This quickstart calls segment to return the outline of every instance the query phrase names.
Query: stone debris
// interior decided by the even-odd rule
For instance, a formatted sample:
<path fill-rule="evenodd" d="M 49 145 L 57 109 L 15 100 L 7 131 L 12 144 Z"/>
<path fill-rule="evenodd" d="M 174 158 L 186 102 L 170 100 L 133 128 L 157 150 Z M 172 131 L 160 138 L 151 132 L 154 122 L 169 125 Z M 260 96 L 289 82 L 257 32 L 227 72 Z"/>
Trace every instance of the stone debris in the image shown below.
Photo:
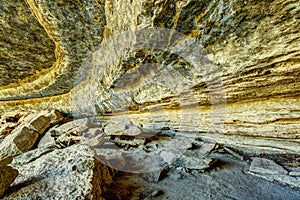
<path fill-rule="evenodd" d="M 249 171 L 258 174 L 272 174 L 287 175 L 288 173 L 288 171 L 281 166 L 277 164 L 273 161 L 265 158 L 260 158 L 256 157 L 255 159 L 254 157 L 250 166 Z"/>
<path fill-rule="evenodd" d="M 45 130 L 49 128 L 51 124 L 55 124 L 60 122 L 62 120 L 62 116 L 59 112 L 55 111 L 38 111 L 31 113 L 19 113 L 21 114 L 14 113 L 4 117 L 4 119 L 10 123 L 18 123 L 10 128 L 14 130 L 9 130 L 7 135 L 0 144 L 0 160 L 4 159 L 10 156 L 15 156 L 30 150 L 34 148 L 40 137 L 44 135 Z M 4 130 L 8 131 L 7 128 Z"/>
<path fill-rule="evenodd" d="M 199 150 L 198 151 L 198 156 L 200 157 L 204 157 L 208 156 L 209 153 L 215 148 L 216 144 L 216 142 L 211 142 L 212 141 L 208 142 L 203 142 L 201 145 Z"/>
<path fill-rule="evenodd" d="M 88 130 L 92 125 L 91 121 L 87 118 L 82 118 L 84 119 L 79 119 L 65 123 L 61 125 L 57 125 L 48 130 L 40 141 L 38 146 L 40 147 L 44 146 L 48 146 L 56 144 L 59 146 L 57 147 L 63 148 L 71 145 L 81 141 L 81 137 L 83 133 L 84 132 Z"/>
<path fill-rule="evenodd" d="M 40 112 L 23 113 L 19 115 L 14 113 L 1 118 L 0 132 L 2 137 L 0 141 L 0 170 L 4 165 L 16 169 L 19 174 L 15 179 L 3 178 L 11 182 L 6 184 L 3 190 L 6 199 L 20 199 L 29 197 L 35 199 L 48 199 L 52 197 L 63 199 L 67 198 L 76 199 L 102 199 L 102 193 L 112 182 L 114 176 L 121 172 L 137 173 L 144 181 L 155 184 L 168 177 L 173 180 L 178 180 L 188 175 L 213 169 L 218 161 L 213 152 L 219 149 L 216 142 L 200 138 L 188 137 L 181 133 L 168 128 L 154 132 L 135 125 L 128 119 L 123 121 L 112 121 L 106 125 L 99 126 L 86 118 L 78 119 L 66 122 L 61 113 L 54 111 L 38 111 Z M 300 187 L 300 174 L 297 168 L 287 170 L 273 161 L 263 158 L 254 158 L 248 172 L 271 181 L 275 181 L 296 187 Z M 229 153 L 240 160 L 244 158 L 229 147 L 223 147 L 223 153 Z M 144 199 L 151 199 L 160 195 L 162 191 L 156 191 Z M 38 189 L 43 187 L 45 191 Z"/>
<path fill-rule="evenodd" d="M 174 137 L 176 135 L 176 131 L 172 130 L 162 130 L 156 134 L 157 136 L 164 137 Z"/>
<path fill-rule="evenodd" d="M 101 145 L 105 142 L 106 138 L 106 136 L 104 132 L 103 132 L 101 128 L 89 128 L 87 132 L 82 135 L 81 140 L 83 144 L 87 144 L 89 146 L 93 148 L 97 147 Z"/>
<path fill-rule="evenodd" d="M 18 127 L 12 131 L 12 133 L 6 137 L 5 138 L 0 144 L 0 160 L 4 159 L 10 156 L 15 156 L 22 153 L 32 149 L 37 140 L 39 136 L 39 133 L 25 126 L 20 126 L 22 127 Z"/>
<path fill-rule="evenodd" d="M 54 125 L 62 121 L 63 119 L 63 117 L 61 113 L 55 110 L 51 111 L 43 110 L 45 111 L 37 111 L 23 116 L 20 120 L 22 124 L 26 124 L 30 129 L 34 130 L 40 134 L 43 135 L 46 129 L 50 127 L 50 125 Z"/>
<path fill-rule="evenodd" d="M 17 172 L 19 171 L 9 166 L 1 166 L 0 164 L 0 197 L 2 196 L 7 189 L 12 183 L 15 180 L 19 173 Z"/>
<path fill-rule="evenodd" d="M 132 147 L 136 148 L 141 145 L 145 145 L 147 141 L 147 139 L 143 137 L 137 137 L 124 135 L 118 136 L 119 135 L 115 135 L 110 137 L 110 141 L 114 143 L 118 146 L 122 148 L 128 149 L 128 148 Z"/>

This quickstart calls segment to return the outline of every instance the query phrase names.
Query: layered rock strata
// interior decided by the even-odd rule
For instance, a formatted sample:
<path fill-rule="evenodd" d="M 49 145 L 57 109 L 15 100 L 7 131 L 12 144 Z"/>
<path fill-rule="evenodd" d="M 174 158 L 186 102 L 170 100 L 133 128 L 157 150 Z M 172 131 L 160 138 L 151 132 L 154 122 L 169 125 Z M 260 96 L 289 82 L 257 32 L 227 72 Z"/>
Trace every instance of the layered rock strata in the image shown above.
<path fill-rule="evenodd" d="M 1 7 L 1 29 L 3 33 L 0 38 L 4 48 L 1 47 L 1 57 L 5 60 L 1 63 L 0 110 L 14 110 L 40 108 L 53 108 L 80 115 L 106 116 L 103 120 L 114 118 L 109 115 L 123 115 L 146 127 L 158 129 L 168 127 L 180 131 L 192 132 L 228 144 L 234 144 L 240 147 L 256 146 L 262 150 L 268 150 L 298 153 L 300 128 L 299 90 L 300 20 L 299 3 L 293 0 L 259 1 L 198 1 L 193 0 L 177 1 L 119 1 L 113 0 L 73 1 L 20 0 L 13 4 L 4 1 Z"/>

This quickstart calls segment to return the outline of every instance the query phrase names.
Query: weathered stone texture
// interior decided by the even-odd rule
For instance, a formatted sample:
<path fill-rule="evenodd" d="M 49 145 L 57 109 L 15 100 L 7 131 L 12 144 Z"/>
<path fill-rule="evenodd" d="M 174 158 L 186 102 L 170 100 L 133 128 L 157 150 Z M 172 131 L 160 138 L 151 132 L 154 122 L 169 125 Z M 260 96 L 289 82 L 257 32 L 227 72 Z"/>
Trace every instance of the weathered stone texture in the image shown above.
<path fill-rule="evenodd" d="M 49 52 L 53 51 L 50 40 L 54 41 L 56 61 L 51 68 L 50 72 L 27 84 L 11 88 L 0 88 L 0 100 L 9 100 L 0 102 L 0 110 L 7 110 L 41 108 L 56 108 L 67 112 L 78 111 L 80 115 L 95 113 L 102 115 L 118 115 L 123 114 L 146 127 L 157 128 L 168 126 L 178 130 L 199 133 L 209 138 L 214 137 L 218 142 L 234 144 L 239 147 L 252 145 L 264 150 L 276 147 L 276 150 L 299 152 L 300 118 L 299 99 L 300 93 L 300 19 L 300 6 L 298 1 L 291 0 L 259 1 L 254 0 L 242 1 L 235 0 L 227 1 L 186 0 L 182 1 L 143 0 L 139 1 L 124 0 L 88 1 L 62 1 L 26 0 L 27 4 L 20 3 L 20 9 L 31 10 L 37 21 L 34 22 L 39 32 L 29 27 L 28 32 L 33 33 L 49 43 L 46 49 L 38 53 L 49 55 L 48 68 L 53 58 Z M 32 69 L 46 67 L 38 60 Z M 25 62 L 23 57 L 18 57 L 14 62 Z M 133 35 L 124 35 L 124 31 L 134 31 Z M 163 33 L 157 28 L 168 28 Z M 3 26 L 9 22 L 4 19 Z M 89 68 L 93 70 L 88 77 Z M 111 116 L 100 120 L 111 119 Z M 44 27 L 44 32 L 38 24 Z M 27 75 L 33 71 L 27 70 Z M 170 29 L 178 32 L 169 32 Z M 86 57 L 90 58 L 83 62 Z"/>
<path fill-rule="evenodd" d="M 54 48 L 54 44 L 48 36 L 43 27 L 38 22 L 24 0 L 19 0 L 15 1 L 2 1 L 0 7 L 0 78 L 0 89 L 8 88 L 12 89 L 15 87 L 19 86 L 25 82 L 30 82 L 37 78 L 41 75 L 47 73 L 55 61 Z"/>

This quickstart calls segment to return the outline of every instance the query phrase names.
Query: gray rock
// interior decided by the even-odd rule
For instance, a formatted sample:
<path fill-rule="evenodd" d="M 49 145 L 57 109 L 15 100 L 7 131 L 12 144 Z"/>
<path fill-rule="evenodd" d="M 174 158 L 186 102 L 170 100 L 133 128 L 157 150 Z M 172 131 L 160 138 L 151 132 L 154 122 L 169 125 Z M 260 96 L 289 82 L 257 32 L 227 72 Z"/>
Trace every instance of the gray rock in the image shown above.
<path fill-rule="evenodd" d="M 135 136 L 140 134 L 144 131 L 143 130 L 142 128 L 138 126 L 133 124 L 128 118 L 118 118 L 113 121 L 112 121 L 107 125 L 105 127 L 104 131 L 106 134 L 107 135 L 126 135 Z"/>
<path fill-rule="evenodd" d="M 207 169 L 217 162 L 218 159 L 216 158 L 207 158 L 209 157 L 204 158 L 192 157 L 184 155 L 181 155 L 172 163 L 176 166 L 182 167 L 187 169 L 196 170 L 203 170 Z"/>
<path fill-rule="evenodd" d="M 15 169 L 9 166 L 1 166 L 0 164 L 0 198 L 4 193 L 7 188 L 8 188 L 18 175 L 18 170 Z"/>
<path fill-rule="evenodd" d="M 300 188 L 300 177 L 295 177 L 287 175 L 281 174 L 258 174 L 250 172 L 250 174 L 257 176 L 262 178 L 273 182 L 275 181 L 285 185 L 289 185 L 295 187 Z"/>
<path fill-rule="evenodd" d="M 50 129 L 50 130 L 46 132 L 42 138 L 40 140 L 38 146 L 38 148 L 43 147 L 49 146 L 54 144 L 55 142 L 55 138 L 51 136 L 51 130 L 55 129 L 53 128 Z"/>
<path fill-rule="evenodd" d="M 141 176 L 143 179 L 149 182 L 155 182 L 155 183 L 161 180 L 166 176 L 167 172 L 167 170 L 161 167 L 161 168 L 156 169 L 152 171 L 146 173 L 142 173 Z"/>
<path fill-rule="evenodd" d="M 103 189 L 112 183 L 112 178 L 107 167 L 102 163 L 95 159 L 94 155 L 94 151 L 85 145 L 75 145 L 62 149 L 37 149 L 23 154 L 14 158 L 13 162 L 10 165 L 19 170 L 20 174 L 11 187 L 18 188 L 18 190 L 12 193 L 6 195 L 6 199 L 22 199 L 26 198 L 35 199 L 103 199 L 102 196 Z M 26 182 L 30 182 L 30 184 L 25 184 Z"/>
<path fill-rule="evenodd" d="M 65 123 L 61 125 L 57 125 L 49 129 L 41 139 L 38 145 L 38 147 L 44 147 L 49 146 L 54 144 L 56 139 L 61 139 L 66 137 L 66 135 L 73 132 L 79 135 L 83 132 L 87 131 L 92 125 L 89 119 L 87 118 L 82 118 L 84 119 L 79 119 Z"/>
<path fill-rule="evenodd" d="M 170 151 L 164 151 L 164 150 L 160 152 L 160 155 L 164 161 L 165 162 L 169 164 L 171 164 L 177 157 L 177 156 L 174 152 Z"/>
<path fill-rule="evenodd" d="M 300 171 L 292 171 L 288 173 L 290 174 L 288 175 L 296 177 L 300 177 Z"/>
<path fill-rule="evenodd" d="M 156 190 L 153 192 L 145 198 L 143 199 L 146 200 L 152 200 L 152 199 L 161 195 L 165 193 L 161 190 Z"/>
<path fill-rule="evenodd" d="M 96 155 L 98 160 L 104 163 L 107 163 L 111 168 L 116 169 L 122 169 L 125 165 L 125 158 L 124 153 L 126 152 L 122 150 L 117 148 L 118 149 L 100 148 L 95 148 Z"/>
<path fill-rule="evenodd" d="M 249 171 L 253 173 L 260 174 L 274 174 L 287 175 L 288 173 L 288 171 L 286 170 L 281 166 L 277 164 L 273 161 L 265 158 L 254 158 L 250 166 Z"/>
<path fill-rule="evenodd" d="M 94 148 L 95 147 L 99 146 L 104 143 L 105 139 L 105 135 L 101 128 L 92 128 L 90 129 L 88 129 L 88 131 L 82 135 L 81 140 L 81 142 L 88 145 L 89 146 Z"/>
<path fill-rule="evenodd" d="M 61 133 L 61 134 L 69 132 L 75 132 L 73 131 L 79 132 L 83 132 L 87 130 L 88 130 L 88 128 L 92 126 L 91 121 L 87 118 L 83 118 L 81 119 L 77 119 L 63 124 L 59 126 L 57 126 L 53 129 L 55 130 Z"/>

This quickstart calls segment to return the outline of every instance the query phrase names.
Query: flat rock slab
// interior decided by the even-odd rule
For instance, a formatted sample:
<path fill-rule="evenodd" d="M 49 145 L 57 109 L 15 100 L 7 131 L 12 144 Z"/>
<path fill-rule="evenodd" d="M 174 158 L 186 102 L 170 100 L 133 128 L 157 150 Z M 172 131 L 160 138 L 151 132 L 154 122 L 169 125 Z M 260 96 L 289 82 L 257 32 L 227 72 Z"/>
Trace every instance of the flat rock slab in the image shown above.
<path fill-rule="evenodd" d="M 7 188 L 8 188 L 18 175 L 18 170 L 15 169 L 9 166 L 0 166 L 0 198 L 4 193 Z"/>
<path fill-rule="evenodd" d="M 287 175 L 288 173 L 288 171 L 286 170 L 281 166 L 277 164 L 273 161 L 265 158 L 254 158 L 250 166 L 249 171 L 253 173 L 260 174 L 272 174 Z"/>
<path fill-rule="evenodd" d="M 278 182 L 282 184 L 289 185 L 295 187 L 300 188 L 300 177 L 297 176 L 297 172 L 290 172 L 290 173 L 281 166 L 277 164 L 273 161 L 268 159 L 262 158 L 254 158 L 251 164 L 249 169 L 249 173 L 253 175 L 258 176 L 262 178 L 270 181 L 274 181 Z"/>
<path fill-rule="evenodd" d="M 94 158 L 94 151 L 85 145 L 74 145 L 64 149 L 37 149 L 23 154 L 15 158 L 11 164 L 14 167 L 19 170 L 20 174 L 14 182 L 12 186 L 12 192 L 7 192 L 5 199 L 102 199 L 101 194 L 104 187 L 109 186 L 112 182 L 112 178 L 107 167 Z"/>

